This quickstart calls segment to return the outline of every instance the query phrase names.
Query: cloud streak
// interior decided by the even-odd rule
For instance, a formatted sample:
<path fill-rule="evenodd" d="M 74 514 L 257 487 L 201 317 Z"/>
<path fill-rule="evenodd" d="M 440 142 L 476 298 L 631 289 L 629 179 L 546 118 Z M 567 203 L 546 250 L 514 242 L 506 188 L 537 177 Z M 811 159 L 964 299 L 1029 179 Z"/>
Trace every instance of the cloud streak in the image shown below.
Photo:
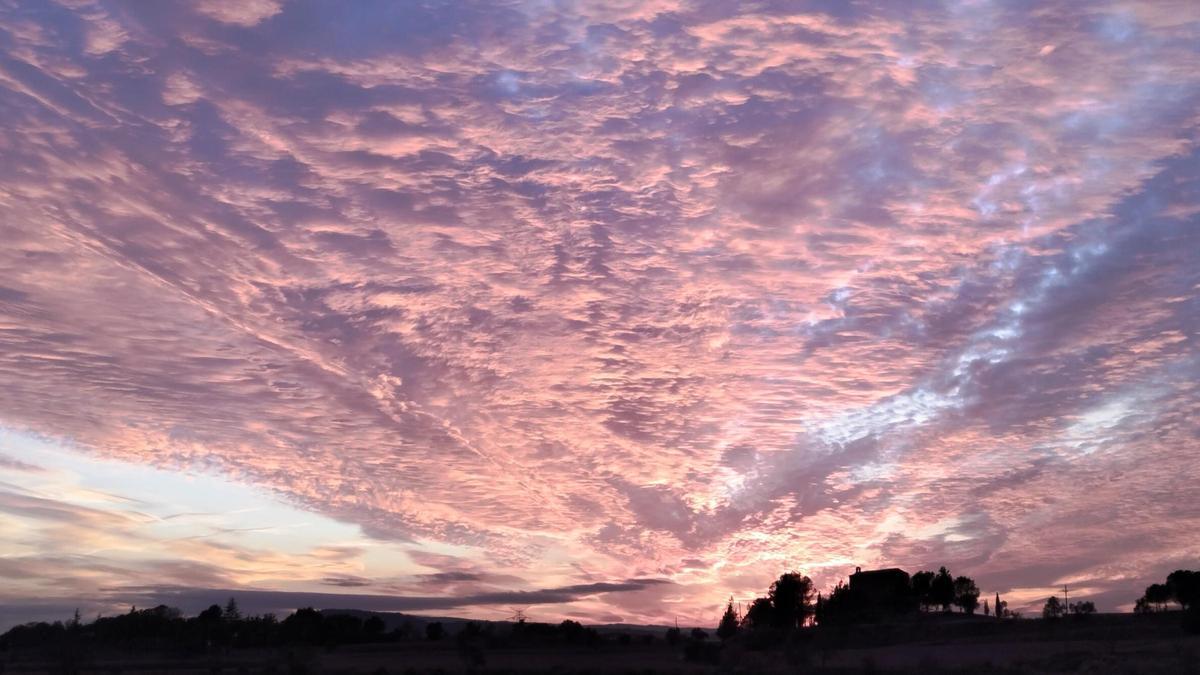
<path fill-rule="evenodd" d="M 359 609 L 371 611 L 431 611 L 494 605 L 537 605 L 570 603 L 588 596 L 641 591 L 662 580 L 633 580 L 624 582 L 581 584 L 567 587 L 522 591 L 493 592 L 459 596 L 394 597 L 359 594 L 265 591 L 250 589 L 202 589 L 162 587 L 111 589 L 110 594 L 123 598 L 141 599 L 143 603 L 163 603 L 197 612 L 213 604 L 218 604 L 233 596 L 249 611 L 258 612 L 293 611 L 298 608 L 311 607 L 322 609 Z"/>

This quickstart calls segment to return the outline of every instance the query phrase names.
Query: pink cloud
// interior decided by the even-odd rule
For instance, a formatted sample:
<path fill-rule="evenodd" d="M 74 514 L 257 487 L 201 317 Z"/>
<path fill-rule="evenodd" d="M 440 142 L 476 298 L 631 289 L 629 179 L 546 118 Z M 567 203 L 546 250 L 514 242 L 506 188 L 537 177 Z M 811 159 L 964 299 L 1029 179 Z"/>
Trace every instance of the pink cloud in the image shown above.
<path fill-rule="evenodd" d="M 220 22 L 246 27 L 254 26 L 280 13 L 283 9 L 283 2 L 279 0 L 201 0 L 195 7 L 195 11 Z"/>
<path fill-rule="evenodd" d="M 361 527 L 367 537 L 438 549 L 431 573 L 485 574 L 487 592 L 559 587 L 647 575 L 676 583 L 642 593 L 568 600 L 564 613 L 646 619 L 714 614 L 729 593 L 750 594 L 783 569 L 804 568 L 826 585 L 857 564 L 967 566 L 988 590 L 1028 589 L 1076 578 L 1107 594 L 1158 576 L 1162 562 L 1198 554 L 1187 541 L 1153 526 L 1166 513 L 1182 529 L 1199 516 L 1182 505 L 1194 480 L 1196 233 L 1197 24 L 1186 11 L 1042 9 L 1035 20 L 1010 7 L 793 13 L 679 5 L 442 9 L 395 5 L 355 18 L 300 4 L 209 2 L 196 7 L 214 23 L 164 8 L 5 10 L 0 186 L 0 424 L 66 439 L 97 455 L 168 468 L 205 467 L 281 495 L 296 505 Z M 187 551 L 217 585 L 237 568 L 236 553 L 208 548 Z M 1072 553 L 1054 560 L 1033 535 L 1053 526 Z M 339 568 L 311 578 L 388 584 L 417 588 Z M 1127 531 L 1152 534 L 1133 546 Z"/>

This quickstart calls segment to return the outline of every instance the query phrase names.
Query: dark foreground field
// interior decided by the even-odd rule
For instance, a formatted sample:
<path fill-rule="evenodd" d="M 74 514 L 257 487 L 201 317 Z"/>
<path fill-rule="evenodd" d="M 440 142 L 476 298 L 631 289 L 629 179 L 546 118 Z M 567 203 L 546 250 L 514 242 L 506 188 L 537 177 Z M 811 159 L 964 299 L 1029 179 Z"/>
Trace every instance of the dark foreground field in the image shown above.
<path fill-rule="evenodd" d="M 855 628 L 814 630 L 785 646 L 765 646 L 738 639 L 719 649 L 714 641 L 705 649 L 686 650 L 687 643 L 671 646 L 660 638 L 652 642 L 606 639 L 591 647 L 562 645 L 492 649 L 463 646 L 452 639 L 317 648 L 313 647 L 227 650 L 212 654 L 126 653 L 9 653 L 0 655 L 0 673 L 96 673 L 105 675 L 167 673 L 454 673 L 471 672 L 616 673 L 771 672 L 831 673 L 1200 673 L 1200 636 L 1187 635 L 1179 628 L 1177 615 L 1164 614 L 1155 616 L 1103 615 L 1050 622 L 1031 620 L 997 622 L 976 617 L 927 617 L 911 623 Z"/>

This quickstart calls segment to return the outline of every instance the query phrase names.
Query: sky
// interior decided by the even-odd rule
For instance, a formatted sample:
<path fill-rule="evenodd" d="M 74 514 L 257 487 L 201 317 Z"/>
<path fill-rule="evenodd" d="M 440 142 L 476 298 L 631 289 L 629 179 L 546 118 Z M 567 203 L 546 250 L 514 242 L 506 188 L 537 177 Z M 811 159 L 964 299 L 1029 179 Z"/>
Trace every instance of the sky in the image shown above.
<path fill-rule="evenodd" d="M 410 2 L 0 0 L 0 626 L 165 603 L 193 612 L 233 594 L 247 611 L 345 607 L 502 619 L 523 606 L 533 620 L 715 624 L 726 599 L 749 601 L 785 570 L 803 571 L 824 591 L 858 567 L 947 567 L 1028 611 L 1064 584 L 1105 611 L 1128 610 L 1145 586 L 1177 568 L 1200 568 L 1200 144 L 1200 6 L 1193 2 L 751 2 L 622 1 Z"/>

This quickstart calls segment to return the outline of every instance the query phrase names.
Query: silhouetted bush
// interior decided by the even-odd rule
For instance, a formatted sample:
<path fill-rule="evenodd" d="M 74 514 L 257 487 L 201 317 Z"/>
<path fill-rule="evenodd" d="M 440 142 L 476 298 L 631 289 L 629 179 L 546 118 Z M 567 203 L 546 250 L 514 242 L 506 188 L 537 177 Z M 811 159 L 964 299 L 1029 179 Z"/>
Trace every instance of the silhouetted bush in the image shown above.
<path fill-rule="evenodd" d="M 310 607 L 299 609 L 283 621 L 281 625 L 281 634 L 285 642 L 314 644 L 321 641 L 321 633 L 323 619 L 321 613 Z"/>
<path fill-rule="evenodd" d="M 743 618 L 743 624 L 750 628 L 757 630 L 769 627 L 774 625 L 774 614 L 772 602 L 769 598 L 764 598 L 760 597 L 752 601 Z"/>
<path fill-rule="evenodd" d="M 1089 601 L 1082 601 L 1069 604 L 1069 613 L 1077 619 L 1082 619 L 1088 617 L 1096 612 L 1096 608 L 1093 602 Z"/>
<path fill-rule="evenodd" d="M 860 620 L 865 602 L 844 582 L 839 581 L 828 597 L 819 597 L 815 609 L 815 618 L 817 623 L 824 626 L 839 625 L 854 623 Z"/>
<path fill-rule="evenodd" d="M 594 628 L 585 627 L 578 622 L 570 620 L 564 620 L 558 627 L 558 633 L 565 642 L 569 644 L 577 644 L 596 645 L 599 641 L 599 635 Z"/>

